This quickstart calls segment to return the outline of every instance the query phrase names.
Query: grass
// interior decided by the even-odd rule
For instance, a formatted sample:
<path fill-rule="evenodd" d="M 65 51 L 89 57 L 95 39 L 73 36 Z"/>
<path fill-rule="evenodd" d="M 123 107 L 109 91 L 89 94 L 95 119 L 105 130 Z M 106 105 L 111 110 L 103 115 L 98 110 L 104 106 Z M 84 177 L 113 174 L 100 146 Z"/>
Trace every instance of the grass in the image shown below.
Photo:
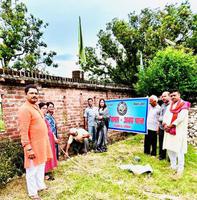
<path fill-rule="evenodd" d="M 43 200 L 75 200 L 138 200 L 149 200 L 163 199 L 186 200 L 197 199 L 197 193 L 196 189 L 197 183 L 197 155 L 195 147 L 190 146 L 186 155 L 186 159 L 184 176 L 179 180 L 173 180 L 172 177 L 173 172 L 167 168 L 169 167 L 169 161 L 159 161 L 157 158 L 149 156 L 143 154 L 143 135 L 134 136 L 128 137 L 127 140 L 121 141 L 109 146 L 109 152 L 100 154 L 90 153 L 85 156 L 78 156 L 74 157 L 69 160 L 59 162 L 59 166 L 55 171 L 55 180 L 51 182 L 47 182 L 49 189 L 40 193 Z M 25 178 L 23 177 L 14 180 L 5 187 L 0 190 L 0 199 L 7 200 L 27 200 L 28 198 L 26 193 Z M 151 177 L 146 174 L 140 175 L 135 175 L 125 170 L 121 170 L 118 166 L 121 164 L 135 164 L 134 156 L 138 156 L 141 158 L 140 165 L 150 164 L 154 171 Z M 80 163 L 79 165 L 74 162 Z"/>

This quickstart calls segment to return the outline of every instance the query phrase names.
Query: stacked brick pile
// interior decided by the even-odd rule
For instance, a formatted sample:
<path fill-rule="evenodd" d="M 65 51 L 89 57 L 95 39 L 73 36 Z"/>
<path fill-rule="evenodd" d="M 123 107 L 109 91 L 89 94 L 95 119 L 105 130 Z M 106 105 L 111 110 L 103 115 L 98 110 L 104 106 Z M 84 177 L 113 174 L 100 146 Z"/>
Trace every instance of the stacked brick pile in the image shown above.
<path fill-rule="evenodd" d="M 194 106 L 190 109 L 189 116 L 188 133 L 188 142 L 193 145 L 196 146 L 197 146 L 197 105 Z"/>

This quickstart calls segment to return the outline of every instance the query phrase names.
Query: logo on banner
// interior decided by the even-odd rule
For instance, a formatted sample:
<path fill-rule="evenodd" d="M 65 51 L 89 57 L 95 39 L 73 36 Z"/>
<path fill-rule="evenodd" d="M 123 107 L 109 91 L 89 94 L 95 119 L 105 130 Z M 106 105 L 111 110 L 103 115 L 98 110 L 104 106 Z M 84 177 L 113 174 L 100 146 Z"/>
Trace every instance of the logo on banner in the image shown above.
<path fill-rule="evenodd" d="M 126 114 L 127 112 L 127 104 L 124 102 L 122 101 L 118 104 L 117 109 L 118 114 L 122 116 Z"/>

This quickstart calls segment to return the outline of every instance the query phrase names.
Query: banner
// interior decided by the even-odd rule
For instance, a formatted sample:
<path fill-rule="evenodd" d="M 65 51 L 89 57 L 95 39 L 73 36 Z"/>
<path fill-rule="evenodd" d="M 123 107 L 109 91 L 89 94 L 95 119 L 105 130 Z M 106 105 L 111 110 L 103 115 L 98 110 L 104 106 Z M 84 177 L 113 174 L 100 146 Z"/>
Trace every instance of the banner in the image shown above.
<path fill-rule="evenodd" d="M 148 98 L 130 98 L 128 99 L 122 99 L 106 100 L 107 107 L 108 107 L 110 119 L 109 122 L 109 129 L 124 131 L 129 132 L 133 132 L 137 133 L 146 134 L 147 132 L 147 124 L 148 106 L 148 102 L 149 104 Z"/>

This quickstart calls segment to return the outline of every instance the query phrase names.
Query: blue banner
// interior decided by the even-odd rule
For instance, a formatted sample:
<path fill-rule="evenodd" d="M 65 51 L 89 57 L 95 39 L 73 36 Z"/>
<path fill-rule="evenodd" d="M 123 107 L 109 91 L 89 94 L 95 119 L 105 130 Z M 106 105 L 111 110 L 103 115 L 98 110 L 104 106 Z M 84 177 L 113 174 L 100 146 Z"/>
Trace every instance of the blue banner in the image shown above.
<path fill-rule="evenodd" d="M 146 134 L 147 132 L 147 125 L 148 105 L 149 101 L 148 98 L 131 98 L 127 99 L 122 99 L 106 100 L 106 102 L 109 112 L 110 119 L 109 122 L 109 129 L 124 131 L 129 132 L 133 132 L 137 133 Z"/>

